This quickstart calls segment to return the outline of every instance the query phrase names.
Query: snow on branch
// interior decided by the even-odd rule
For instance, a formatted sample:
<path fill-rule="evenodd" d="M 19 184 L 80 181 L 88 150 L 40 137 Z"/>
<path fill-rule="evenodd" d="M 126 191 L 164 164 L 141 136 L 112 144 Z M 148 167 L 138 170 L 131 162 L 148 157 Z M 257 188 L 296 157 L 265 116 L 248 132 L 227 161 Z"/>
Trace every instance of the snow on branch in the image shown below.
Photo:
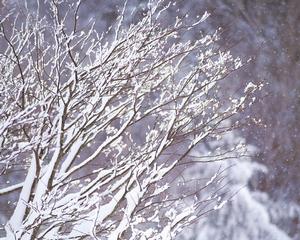
<path fill-rule="evenodd" d="M 202 37 L 194 41 L 183 41 L 180 36 L 196 28 L 207 17 L 207 13 L 201 19 L 194 22 L 177 17 L 173 25 L 162 24 L 163 14 L 170 6 L 160 1 L 155 3 L 151 1 L 139 22 L 126 26 L 124 22 L 124 9 L 116 24 L 112 26 L 114 36 L 99 34 L 93 22 L 84 27 L 80 20 L 80 3 L 70 1 L 45 1 L 49 12 L 46 16 L 27 10 L 25 20 L 16 11 L 11 13 L 1 23 L 0 41 L 5 50 L 0 52 L 0 157 L 1 177 L 10 177 L 14 169 L 18 169 L 26 177 L 19 176 L 23 181 L 17 184 L 8 184 L 0 189 L 0 196 L 16 190 L 19 197 L 5 228 L 8 239 L 154 239 L 171 239 L 187 225 L 203 214 L 203 205 L 216 201 L 217 197 L 206 199 L 196 199 L 187 205 L 184 200 L 193 194 L 184 192 L 180 197 L 169 190 L 173 183 L 170 179 L 175 176 L 192 150 L 208 139 L 217 137 L 231 128 L 222 128 L 222 122 L 241 111 L 250 103 L 255 85 L 247 86 L 244 97 L 236 100 L 229 96 L 221 101 L 218 95 L 223 80 L 237 68 L 237 60 L 228 52 L 221 52 L 216 44 L 217 34 Z M 216 175 L 209 183 L 194 191 L 204 191 L 208 185 L 216 183 L 219 179 Z M 68 4 L 70 11 L 63 12 L 61 4 Z"/>

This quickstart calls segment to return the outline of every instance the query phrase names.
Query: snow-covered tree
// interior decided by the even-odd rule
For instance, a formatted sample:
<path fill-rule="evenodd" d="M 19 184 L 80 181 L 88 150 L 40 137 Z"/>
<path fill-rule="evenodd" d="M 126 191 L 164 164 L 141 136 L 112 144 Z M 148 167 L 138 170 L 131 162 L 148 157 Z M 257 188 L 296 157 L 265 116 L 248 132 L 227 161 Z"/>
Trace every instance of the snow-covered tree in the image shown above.
<path fill-rule="evenodd" d="M 226 153 L 222 154 L 222 161 L 212 163 L 208 163 L 199 165 L 195 164 L 193 168 L 186 171 L 186 175 L 195 178 L 201 176 L 202 178 L 211 176 L 221 168 L 226 170 L 226 177 L 225 182 L 231 192 L 231 196 L 223 207 L 219 211 L 215 211 L 211 214 L 197 223 L 191 226 L 191 228 L 180 236 L 179 239 L 192 240 L 208 240 L 212 239 L 217 240 L 227 239 L 234 240 L 262 240 L 266 239 L 271 240 L 290 240 L 289 236 L 272 222 L 268 211 L 266 202 L 271 202 L 266 194 L 261 192 L 254 192 L 249 189 L 249 182 L 252 176 L 257 172 L 267 172 L 266 167 L 258 163 L 251 161 L 251 156 L 253 156 L 257 150 L 252 146 L 246 144 L 245 139 L 241 137 L 238 131 L 232 131 L 223 136 L 222 141 L 209 142 L 204 149 L 197 149 L 193 154 L 194 157 L 200 156 L 209 151 L 214 152 L 222 147 L 223 151 L 227 149 Z"/>
<path fill-rule="evenodd" d="M 143 17 L 127 27 L 123 25 L 126 7 L 121 13 L 115 24 L 109 29 L 110 33 L 98 33 L 93 20 L 82 25 L 79 15 L 81 2 L 55 1 L 45 1 L 43 8 L 50 10 L 45 14 L 40 14 L 40 4 L 36 12 L 15 9 L 1 19 L 0 43 L 4 50 L 0 52 L 0 146 L 1 181 L 0 198 L 5 199 L 13 193 L 18 193 L 18 199 L 5 225 L 6 237 L 12 239 L 171 239 L 186 226 L 206 212 L 223 204 L 217 191 L 213 194 L 204 194 L 187 203 L 182 200 L 219 182 L 218 175 L 191 193 L 189 187 L 182 187 L 179 195 L 170 190 L 180 168 L 188 165 L 187 159 L 192 151 L 204 142 L 217 139 L 234 127 L 221 124 L 253 102 L 252 93 L 258 87 L 251 83 L 246 86 L 243 97 L 237 98 L 218 93 L 223 80 L 233 71 L 241 66 L 241 61 L 214 43 L 218 38 L 217 32 L 210 35 L 201 35 L 194 41 L 178 41 L 178 37 L 196 28 L 206 18 L 207 14 L 192 21 L 185 16 L 175 18 L 172 26 L 163 21 L 165 11 L 172 5 L 159 2 L 149 3 L 142 12 Z M 217 153 L 209 155 L 211 161 L 221 156 Z"/>

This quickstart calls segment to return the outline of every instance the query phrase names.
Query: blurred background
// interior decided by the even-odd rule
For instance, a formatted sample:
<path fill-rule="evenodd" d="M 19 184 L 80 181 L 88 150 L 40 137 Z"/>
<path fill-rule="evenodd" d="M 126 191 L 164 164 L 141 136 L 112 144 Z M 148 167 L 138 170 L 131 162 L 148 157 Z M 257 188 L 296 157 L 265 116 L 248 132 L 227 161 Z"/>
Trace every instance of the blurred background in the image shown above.
<path fill-rule="evenodd" d="M 229 137 L 224 139 L 220 145 L 226 144 L 231 145 L 238 139 L 243 139 L 246 145 L 251 146 L 252 152 L 251 159 L 234 161 L 235 166 L 228 171 L 229 184 L 238 189 L 242 189 L 224 208 L 200 220 L 198 224 L 191 226 L 181 235 L 179 239 L 199 240 L 219 239 L 238 240 L 257 240 L 261 239 L 272 240 L 300 240 L 300 234 L 300 92 L 300 0 L 174 0 L 175 5 L 167 12 L 171 16 L 188 14 L 191 19 L 208 11 L 211 15 L 202 26 L 203 33 L 212 32 L 221 26 L 221 39 L 219 43 L 222 49 L 230 49 L 234 56 L 239 56 L 246 62 L 251 59 L 242 69 L 229 77 L 224 87 L 228 91 L 239 96 L 241 87 L 247 82 L 263 83 L 264 87 L 256 96 L 257 101 L 240 118 L 246 119 L 241 128 L 237 130 Z M 122 8 L 125 0 L 84 0 L 81 10 L 82 18 L 87 21 L 91 16 L 96 18 L 99 32 L 104 31 L 112 24 L 118 15 L 118 9 Z M 129 0 L 127 4 L 129 10 L 135 7 L 142 8 L 148 1 Z M 21 1 L 6 0 L 1 2 L 0 7 L 9 9 L 14 4 L 20 4 Z M 194 170 L 192 174 L 200 176 L 210 171 L 211 165 L 205 167 Z M 139 15 L 128 16 L 127 21 L 138 21 Z M 2 222 L 6 217 L 3 210 L 4 206 L 0 204 Z M 37 2 L 28 0 L 28 4 L 34 6 Z M 186 37 L 192 39 L 198 34 L 196 33 Z"/>

